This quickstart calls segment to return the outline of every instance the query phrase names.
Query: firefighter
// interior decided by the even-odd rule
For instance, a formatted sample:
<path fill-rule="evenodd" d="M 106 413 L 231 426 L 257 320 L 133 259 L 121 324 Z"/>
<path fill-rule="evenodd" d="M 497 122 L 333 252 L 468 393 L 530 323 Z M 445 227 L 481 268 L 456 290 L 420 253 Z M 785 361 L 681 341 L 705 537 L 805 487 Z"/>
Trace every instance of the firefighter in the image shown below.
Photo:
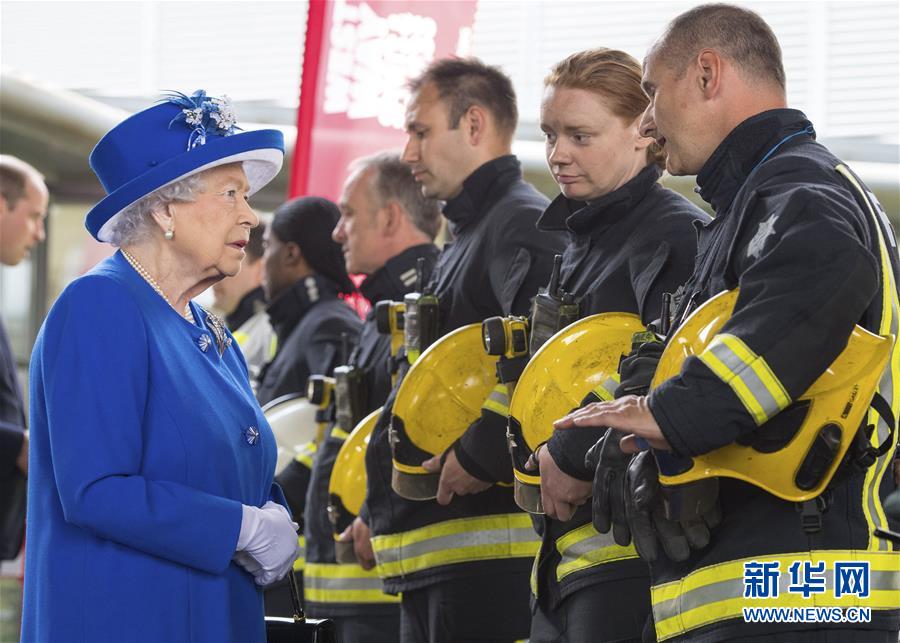
<path fill-rule="evenodd" d="M 260 375 L 257 397 L 261 405 L 286 394 L 306 393 L 307 379 L 312 374 L 329 374 L 341 360 L 342 332 L 354 337 L 359 333 L 360 319 L 341 297 L 353 293 L 355 288 L 345 269 L 340 247 L 329 237 L 341 214 L 336 205 L 327 199 L 316 197 L 302 197 L 285 203 L 276 210 L 271 224 L 265 232 L 265 273 L 264 288 L 269 305 L 267 311 L 277 337 L 277 348 L 273 359 L 265 365 Z"/>
<path fill-rule="evenodd" d="M 786 431 L 807 403 L 795 403 L 845 348 L 855 324 L 881 336 L 898 335 L 896 241 L 878 201 L 843 163 L 815 140 L 815 128 L 802 112 L 787 108 L 780 48 L 771 28 L 754 12 L 727 5 L 702 5 L 675 18 L 644 60 L 643 86 L 651 99 L 640 129 L 663 145 L 671 174 L 696 175 L 700 195 L 717 211 L 715 221 L 700 230 L 698 261 L 673 310 L 676 326 L 718 292 L 739 289 L 733 312 L 703 352 L 685 359 L 678 373 L 649 392 L 593 405 L 564 418 L 556 427 L 611 426 L 632 434 L 620 442 L 628 452 L 651 446 L 632 460 L 626 476 L 626 513 L 638 550 L 652 559 L 652 611 L 658 640 L 896 641 L 900 620 L 897 574 L 900 558 L 893 545 L 873 532 L 887 526 L 881 500 L 896 486 L 889 469 L 896 445 L 897 392 L 893 376 L 900 360 L 896 343 L 881 377 L 871 411 L 824 493 L 804 502 L 784 501 L 753 478 L 707 477 L 706 496 L 692 495 L 698 511 L 677 510 L 679 501 L 696 491 L 687 486 L 660 487 L 656 467 L 667 476 L 689 458 L 732 445 L 761 443 Z M 754 622 L 743 608 L 827 606 L 835 604 L 871 607 L 869 622 Z M 856 565 L 858 582 L 848 582 L 838 568 Z M 661 494 L 670 502 L 658 511 Z M 757 470 L 760 480 L 770 472 Z"/>
<path fill-rule="evenodd" d="M 648 101 L 640 86 L 641 65 L 625 52 L 597 48 L 574 54 L 555 65 L 546 79 L 541 115 L 548 165 L 562 192 L 550 205 L 537 224 L 541 230 L 563 230 L 573 235 L 563 254 L 559 288 L 578 303 L 578 317 L 610 312 L 635 313 L 645 326 L 659 319 L 664 293 L 672 292 L 689 277 L 697 249 L 692 222 L 706 222 L 710 218 L 680 195 L 658 184 L 665 158 L 656 142 L 637 131 Z M 543 540 L 537 564 L 531 642 L 587 642 L 639 640 L 649 609 L 649 571 L 634 549 L 615 543 L 611 535 L 600 535 L 591 525 L 590 494 L 594 471 L 585 467 L 585 451 L 603 435 L 604 429 L 557 432 L 537 451 L 545 516 L 539 530 Z M 532 334 L 541 330 L 532 323 Z"/>
<path fill-rule="evenodd" d="M 308 376 L 318 373 L 329 375 L 341 361 L 346 337 L 354 341 L 361 325 L 359 317 L 341 297 L 356 291 L 347 273 L 339 245 L 331 239 L 331 233 L 341 214 L 335 203 L 319 197 L 301 197 L 284 203 L 276 211 L 264 235 L 265 289 L 269 303 L 267 311 L 277 338 L 276 354 L 261 370 L 256 395 L 262 406 L 288 395 L 306 395 Z M 319 444 L 310 441 L 276 477 L 284 492 L 294 518 L 301 526 L 313 460 Z M 287 581 L 266 590 L 266 614 L 276 616 L 291 616 L 292 608 Z M 299 580 L 303 564 L 300 558 L 294 565 Z"/>
<path fill-rule="evenodd" d="M 375 305 L 378 301 L 400 299 L 416 284 L 418 259 L 425 259 L 425 271 L 430 273 L 439 252 L 433 241 L 441 226 L 440 210 L 436 201 L 423 196 L 407 167 L 396 153 L 387 152 L 359 159 L 351 164 L 340 202 L 341 216 L 332 233 L 333 240 L 342 246 L 347 272 L 367 275 L 359 290 L 372 304 L 348 364 L 336 370 L 335 379 L 344 378 L 345 382 L 336 386 L 337 423 L 333 424 L 315 458 L 306 507 L 306 562 L 304 570 L 305 602 L 309 616 L 334 619 L 338 640 L 343 642 L 394 643 L 399 639 L 399 599 L 382 592 L 382 582 L 370 565 L 365 569 L 354 563 L 337 564 L 333 529 L 327 510 L 329 502 L 329 481 L 336 457 L 348 434 L 363 417 L 383 404 L 391 388 L 390 357 L 391 337 L 377 332 Z"/>
<path fill-rule="evenodd" d="M 528 573 L 537 545 L 528 516 L 517 509 L 509 486 L 494 485 L 495 480 L 512 480 L 505 440 L 505 416 L 485 410 L 453 447 L 424 465 L 441 476 L 436 500 L 410 501 L 397 496 L 391 489 L 391 447 L 387 438 L 395 387 L 375 428 L 366 454 L 368 493 L 362 517 L 350 526 L 355 547 L 365 556 L 369 537 L 388 592 L 401 593 L 401 638 L 402 642 L 509 641 L 527 637 L 529 630 Z M 426 196 L 446 201 L 443 212 L 449 223 L 450 240 L 444 248 L 425 291 L 439 299 L 439 336 L 494 315 L 527 314 L 530 298 L 549 277 L 553 255 L 563 247 L 562 234 L 538 232 L 534 225 L 549 201 L 522 179 L 520 164 L 510 151 L 518 116 L 512 84 L 503 73 L 474 59 L 447 59 L 434 62 L 412 83 L 406 121 L 409 139 L 402 157 Z"/>

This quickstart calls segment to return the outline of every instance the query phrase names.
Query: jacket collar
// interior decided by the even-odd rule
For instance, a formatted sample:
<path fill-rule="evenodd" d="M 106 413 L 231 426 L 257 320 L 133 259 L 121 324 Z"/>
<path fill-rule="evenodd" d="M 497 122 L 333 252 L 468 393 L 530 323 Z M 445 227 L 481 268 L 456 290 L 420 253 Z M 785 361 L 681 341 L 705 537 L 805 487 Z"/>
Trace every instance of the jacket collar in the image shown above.
<path fill-rule="evenodd" d="M 339 290 L 337 286 L 328 279 L 320 275 L 312 275 L 299 280 L 268 306 L 267 310 L 270 320 L 280 340 L 285 330 L 292 330 L 310 308 L 320 301 L 337 298 Z"/>
<path fill-rule="evenodd" d="M 391 258 L 379 269 L 366 278 L 360 286 L 360 290 L 367 300 L 373 303 L 384 300 L 399 300 L 415 287 L 417 262 L 420 257 L 426 257 L 426 265 L 433 264 L 439 253 L 438 248 L 433 244 L 428 243 L 410 247 Z"/>
<path fill-rule="evenodd" d="M 717 213 L 721 213 L 729 207 L 737 193 L 756 167 L 788 137 L 809 128 L 809 138 L 815 139 L 811 123 L 801 111 L 790 109 L 776 109 L 763 112 L 747 119 L 734 128 L 718 146 L 697 175 L 698 193 Z M 797 136 L 795 140 L 802 140 L 806 136 Z"/>
<path fill-rule="evenodd" d="M 264 289 L 260 286 L 248 292 L 241 300 L 235 310 L 226 316 L 226 324 L 229 329 L 233 331 L 239 328 L 262 308 L 265 308 L 265 298 Z"/>
<path fill-rule="evenodd" d="M 492 160 L 479 167 L 464 181 L 461 193 L 452 199 L 448 200 L 443 209 L 443 214 L 451 224 L 451 228 L 454 232 L 482 216 L 510 184 L 521 178 L 521 165 L 514 155 L 505 155 Z"/>
<path fill-rule="evenodd" d="M 585 236 L 601 231 L 603 227 L 613 224 L 633 210 L 636 204 L 640 202 L 658 180 L 662 173 L 656 165 L 648 165 L 629 181 L 614 191 L 588 203 L 569 199 L 561 194 L 555 198 L 539 219 L 537 225 L 540 230 L 567 230 L 578 235 Z"/>

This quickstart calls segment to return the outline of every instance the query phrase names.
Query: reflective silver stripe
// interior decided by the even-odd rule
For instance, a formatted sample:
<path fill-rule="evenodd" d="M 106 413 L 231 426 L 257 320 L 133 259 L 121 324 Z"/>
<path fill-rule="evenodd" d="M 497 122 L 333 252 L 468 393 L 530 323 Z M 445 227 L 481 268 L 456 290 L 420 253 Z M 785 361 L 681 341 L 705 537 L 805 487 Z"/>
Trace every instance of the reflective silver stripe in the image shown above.
<path fill-rule="evenodd" d="M 380 577 L 363 578 L 357 577 L 328 577 L 315 575 L 311 575 L 308 567 L 304 574 L 304 584 L 305 588 L 327 590 L 374 590 L 383 591 L 383 583 Z"/>
<path fill-rule="evenodd" d="M 611 531 L 605 534 L 601 534 L 596 531 L 592 524 L 588 523 L 565 534 L 556 541 L 556 548 L 562 558 L 557 566 L 556 573 L 558 581 L 573 573 L 592 567 L 616 561 L 639 557 L 633 546 L 623 546 L 616 544 Z"/>
<path fill-rule="evenodd" d="M 588 523 L 564 534 L 556 540 L 556 549 L 559 553 L 560 560 L 556 567 L 556 580 L 560 581 L 567 576 L 591 567 L 626 559 L 639 557 L 633 545 L 617 545 L 611 531 L 604 534 L 599 534 L 592 524 Z"/>
<path fill-rule="evenodd" d="M 415 268 L 412 268 L 404 272 L 399 275 L 400 280 L 404 285 L 408 287 L 415 283 L 417 276 L 417 272 Z"/>
<path fill-rule="evenodd" d="M 715 337 L 707 348 L 698 357 L 720 377 L 736 394 L 759 426 L 788 406 L 790 400 L 782 386 L 761 357 L 756 355 L 737 337 L 726 334 L 720 334 Z M 746 354 L 739 354 L 738 349 Z M 716 359 L 709 359 L 710 354 Z"/>
<path fill-rule="evenodd" d="M 536 537 L 533 528 L 515 528 L 511 529 L 484 530 L 439 536 L 407 545 L 397 548 L 387 548 L 377 552 L 378 564 L 385 564 L 399 561 L 403 558 L 411 558 L 428 554 L 439 553 L 445 550 L 486 545 L 493 545 L 511 542 L 525 543 L 535 541 Z"/>
<path fill-rule="evenodd" d="M 449 520 L 401 533 L 377 535 L 372 539 L 379 575 L 386 578 L 408 574 L 436 567 L 479 560 L 522 558 L 532 558 L 539 549 L 540 541 L 534 532 L 530 517 L 523 513 L 510 513 Z"/>
<path fill-rule="evenodd" d="M 497 384 L 492 390 L 482 405 L 482 408 L 490 410 L 501 415 L 508 415 L 509 411 L 509 400 L 508 389 L 505 384 Z"/>
<path fill-rule="evenodd" d="M 618 381 L 611 377 L 605 379 L 603 383 L 594 388 L 592 392 L 603 401 L 609 401 L 614 399 L 615 392 L 619 385 Z"/>

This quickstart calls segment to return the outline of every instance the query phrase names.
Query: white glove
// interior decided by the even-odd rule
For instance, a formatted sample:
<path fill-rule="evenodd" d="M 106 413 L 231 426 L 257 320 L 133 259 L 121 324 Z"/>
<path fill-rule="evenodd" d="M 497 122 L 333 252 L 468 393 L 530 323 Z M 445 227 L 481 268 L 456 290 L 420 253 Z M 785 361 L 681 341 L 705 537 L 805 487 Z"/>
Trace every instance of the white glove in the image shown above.
<path fill-rule="evenodd" d="M 297 533 L 299 526 L 291 520 L 287 510 L 280 504 L 270 501 L 261 508 L 246 505 L 242 506 L 242 523 L 235 554 L 233 560 L 251 574 L 258 585 L 265 586 L 283 578 L 292 569 L 293 563 L 300 551 Z"/>

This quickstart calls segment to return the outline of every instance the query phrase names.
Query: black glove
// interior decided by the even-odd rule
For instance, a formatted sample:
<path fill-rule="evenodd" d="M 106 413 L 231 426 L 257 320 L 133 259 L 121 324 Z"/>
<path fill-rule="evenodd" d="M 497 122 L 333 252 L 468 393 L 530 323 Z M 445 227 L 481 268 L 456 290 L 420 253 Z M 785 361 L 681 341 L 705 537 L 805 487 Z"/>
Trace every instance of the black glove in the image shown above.
<path fill-rule="evenodd" d="M 589 469 L 595 469 L 592 491 L 592 521 L 595 528 L 599 533 L 608 533 L 612 527 L 615 543 L 624 546 L 632 542 L 625 509 L 625 478 L 628 466 L 632 456 L 621 451 L 619 441 L 625 434 L 610 427 L 602 438 L 586 453 L 585 464 Z"/>
<path fill-rule="evenodd" d="M 642 344 L 621 360 L 619 367 L 620 383 L 615 392 L 615 397 L 619 398 L 628 395 L 646 395 L 649 389 L 650 384 L 665 346 L 662 342 L 652 341 Z"/>
<path fill-rule="evenodd" d="M 695 516 L 683 516 L 681 520 L 670 520 L 666 514 L 663 493 L 660 487 L 656 460 L 652 452 L 644 451 L 633 457 L 626 474 L 625 505 L 628 522 L 637 552 L 641 557 L 649 562 L 655 561 L 662 550 L 668 558 L 677 562 L 686 560 L 692 551 L 706 547 L 710 539 L 710 530 L 719 524 L 721 517 L 718 499 L 718 480 L 714 478 L 702 481 L 703 485 L 697 485 L 690 489 L 691 493 L 701 492 L 706 496 L 703 500 L 692 503 L 702 514 Z M 677 486 L 665 492 L 675 494 L 681 492 Z"/>

